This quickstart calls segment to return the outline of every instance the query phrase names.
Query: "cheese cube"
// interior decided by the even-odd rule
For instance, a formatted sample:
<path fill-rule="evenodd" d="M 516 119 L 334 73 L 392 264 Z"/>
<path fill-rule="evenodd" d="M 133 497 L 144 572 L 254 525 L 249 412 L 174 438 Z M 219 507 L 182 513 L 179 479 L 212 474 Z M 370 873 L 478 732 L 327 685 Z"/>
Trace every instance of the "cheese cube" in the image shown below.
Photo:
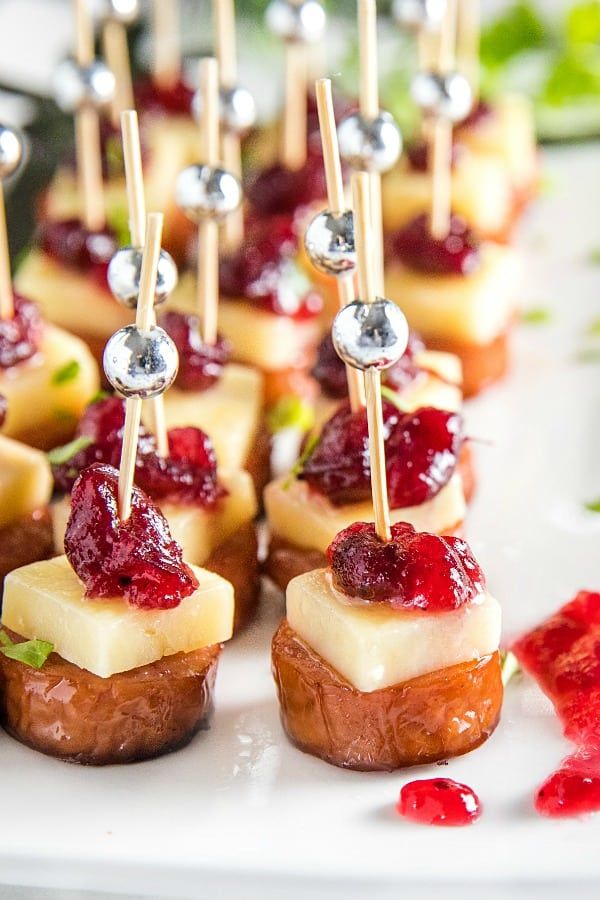
<path fill-rule="evenodd" d="M 4 436 L 0 436 L 0 528 L 49 504 L 53 484 L 50 466 L 44 453 L 22 444 Z"/>

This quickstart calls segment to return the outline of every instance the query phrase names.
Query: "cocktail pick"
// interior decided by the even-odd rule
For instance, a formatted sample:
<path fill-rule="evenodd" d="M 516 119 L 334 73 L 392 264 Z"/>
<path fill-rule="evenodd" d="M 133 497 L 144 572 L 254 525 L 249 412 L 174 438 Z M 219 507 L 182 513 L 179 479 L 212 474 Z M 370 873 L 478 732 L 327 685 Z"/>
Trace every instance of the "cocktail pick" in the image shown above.
<path fill-rule="evenodd" d="M 416 37 L 418 46 L 419 69 L 427 69 L 435 63 L 436 37 L 442 25 L 445 13 L 446 0 L 395 0 L 392 4 L 392 14 L 395 20 L 403 30 Z"/>
<path fill-rule="evenodd" d="M 115 89 L 112 107 L 112 120 L 114 125 L 118 127 L 121 111 L 134 108 L 134 99 L 132 82 L 130 58 L 127 37 L 127 26 L 135 22 L 139 18 L 140 10 L 139 0 L 104 0 L 102 7 L 102 42 L 104 56 L 108 65 L 115 77 Z"/>
<path fill-rule="evenodd" d="M 348 115 L 341 122 L 338 128 L 340 151 L 343 160 L 355 170 L 367 171 L 371 182 L 370 194 L 372 205 L 371 213 L 374 226 L 373 239 L 373 251 L 375 255 L 375 272 L 379 291 L 383 293 L 383 231 L 381 207 L 381 174 L 389 170 L 398 160 L 402 147 L 401 135 L 393 117 L 388 113 L 379 109 L 377 52 L 377 21 L 375 0 L 358 0 L 359 48 L 360 65 L 359 88 L 359 112 Z"/>
<path fill-rule="evenodd" d="M 92 21 L 86 0 L 74 0 L 76 29 L 75 60 L 64 60 L 56 70 L 54 82 L 56 102 L 64 111 L 75 115 L 75 136 L 78 182 L 83 205 L 83 220 L 87 228 L 93 231 L 101 229 L 105 223 L 100 140 L 99 112 L 110 105 L 113 99 L 115 87 L 114 75 L 101 60 L 94 59 L 94 38 Z"/>
<path fill-rule="evenodd" d="M 14 314 L 14 301 L 11 272 L 3 181 L 17 170 L 22 160 L 23 150 L 22 140 L 16 131 L 9 127 L 0 125 L 0 319 L 11 319 Z"/>
<path fill-rule="evenodd" d="M 480 88 L 480 43 L 481 15 L 480 0 L 460 0 L 458 14 L 457 51 L 457 58 L 460 69 L 465 73 L 470 82 L 474 102 L 478 99 Z"/>
<path fill-rule="evenodd" d="M 131 245 L 118 250 L 111 260 L 108 271 L 108 284 L 115 298 L 129 308 L 137 308 L 140 287 L 146 224 L 146 215 L 141 152 L 137 114 L 132 109 L 122 112 L 121 122 Z M 159 255 L 152 315 L 153 325 L 155 321 L 154 307 L 165 301 L 176 285 L 178 277 L 177 268 L 171 256 L 161 249 Z M 156 437 L 158 452 L 163 456 L 168 455 L 168 439 L 162 394 L 148 401 L 152 419 L 152 429 Z"/>
<path fill-rule="evenodd" d="M 237 56 L 234 0 L 213 0 L 213 10 L 216 56 L 218 62 L 220 79 L 220 112 L 222 157 L 225 168 L 241 179 L 242 173 L 241 140 L 255 122 L 256 114 L 254 100 L 249 91 L 237 84 Z M 234 250 L 243 242 L 244 222 L 243 211 L 241 206 L 225 219 L 224 232 L 225 244 L 228 250 Z"/>
<path fill-rule="evenodd" d="M 219 165 L 219 105 L 218 66 L 215 58 L 206 58 L 200 61 L 200 87 L 202 99 L 201 133 L 202 153 L 202 162 L 184 169 L 179 175 L 176 185 L 176 199 L 178 204 L 191 221 L 198 225 L 197 294 L 203 341 L 209 345 L 215 345 L 217 337 L 219 285 L 218 280 L 218 223 L 240 206 L 242 193 L 240 181 L 236 176 Z"/>
<path fill-rule="evenodd" d="M 181 56 L 179 18 L 179 0 L 153 0 L 152 15 L 153 47 L 152 74 L 154 83 L 162 89 L 168 90 L 175 86 L 181 75 Z"/>
<path fill-rule="evenodd" d="M 131 510 L 131 495 L 134 479 L 139 429 L 141 419 L 142 401 L 161 395 L 174 382 L 178 368 L 178 354 L 174 343 L 164 330 L 153 324 L 153 311 L 163 218 L 162 213 L 150 213 L 147 218 L 146 234 L 135 323 L 119 330 L 108 340 L 104 353 L 104 367 L 107 378 L 114 389 L 126 399 L 125 420 L 119 478 L 119 518 L 127 521 Z"/>
<path fill-rule="evenodd" d="M 356 265 L 356 255 L 354 243 L 354 230 L 352 213 L 345 201 L 342 171 L 338 147 L 336 127 L 330 79 L 318 79 L 315 87 L 327 188 L 328 209 L 316 215 L 308 226 L 305 236 L 305 247 L 313 265 L 321 271 L 336 278 L 340 308 L 352 302 L 355 296 L 353 275 Z M 358 370 L 347 364 L 346 371 L 350 403 L 354 412 L 365 404 L 364 378 Z"/>
<path fill-rule="evenodd" d="M 387 488 L 381 391 L 381 371 L 397 362 L 406 349 L 408 341 L 408 325 L 405 317 L 396 304 L 377 295 L 377 275 L 374 264 L 373 227 L 369 194 L 370 182 L 367 173 L 354 173 L 352 177 L 353 204 L 360 298 L 339 311 L 334 321 L 332 335 L 335 348 L 344 362 L 364 372 L 365 381 L 372 491 L 376 531 L 381 540 L 388 542 L 391 538 L 389 504 Z"/>
<path fill-rule="evenodd" d="M 280 161 L 289 170 L 298 170 L 305 164 L 307 151 L 307 121 L 308 45 L 316 43 L 321 40 L 325 29 L 326 19 L 325 11 L 318 0 L 271 0 L 267 7 L 265 16 L 266 24 L 272 32 L 285 43 L 285 92 L 282 139 Z"/>
<path fill-rule="evenodd" d="M 437 239 L 444 239 L 449 232 L 451 211 L 451 166 L 453 125 L 466 117 L 472 107 L 472 95 L 470 85 L 465 76 L 453 70 L 455 51 L 457 12 L 457 0 L 447 0 L 446 12 L 439 38 L 438 64 L 435 71 L 422 71 L 414 77 L 411 87 L 412 94 L 423 115 L 430 123 L 427 132 L 431 162 L 432 198 L 430 225 L 431 234 Z"/>

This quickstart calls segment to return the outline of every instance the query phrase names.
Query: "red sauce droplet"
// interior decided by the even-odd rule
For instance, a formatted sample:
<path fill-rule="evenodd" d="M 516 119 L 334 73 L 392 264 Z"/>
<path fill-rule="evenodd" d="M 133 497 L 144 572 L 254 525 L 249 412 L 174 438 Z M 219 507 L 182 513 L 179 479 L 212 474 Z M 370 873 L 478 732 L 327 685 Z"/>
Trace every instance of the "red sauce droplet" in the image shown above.
<path fill-rule="evenodd" d="M 388 239 L 389 255 L 414 270 L 431 275 L 467 275 L 474 271 L 479 264 L 479 243 L 463 219 L 452 215 L 449 234 L 443 239 L 434 238 L 430 233 L 428 216 L 422 214 Z"/>
<path fill-rule="evenodd" d="M 248 222 L 243 243 L 234 253 L 223 258 L 219 268 L 220 290 L 223 297 L 242 298 L 263 309 L 273 313 L 299 319 L 313 318 L 322 311 L 322 299 L 298 267 L 294 259 L 297 249 L 297 237 L 291 218 L 282 216 L 265 219 L 253 219 Z"/>
<path fill-rule="evenodd" d="M 447 778 L 433 778 L 413 781 L 405 785 L 400 792 L 397 810 L 402 816 L 420 824 L 443 826 L 463 826 L 472 824 L 480 817 L 482 810 L 480 801 L 476 793 L 468 786 Z"/>
<path fill-rule="evenodd" d="M 122 597 L 131 605 L 146 609 L 167 609 L 175 607 L 199 586 L 193 571 L 183 562 L 181 547 L 172 539 L 167 522 L 157 507 L 142 491 L 134 487 L 131 500 L 131 516 L 124 522 L 118 517 L 118 469 L 107 465 L 95 464 L 81 473 L 73 488 L 71 511 L 65 535 L 65 552 L 75 572 L 85 586 L 85 596 L 89 598 L 107 598 Z"/>
<path fill-rule="evenodd" d="M 418 505 L 433 497 L 447 484 L 455 470 L 464 439 L 462 418 L 458 414 L 427 407 L 408 413 L 403 413 L 389 401 L 384 401 L 383 408 L 387 482 L 390 505 L 393 509 Z M 299 477 L 336 505 L 362 501 L 371 498 L 371 481 L 367 415 L 364 409 L 352 413 L 348 403 L 344 403 L 324 425 L 318 442 L 303 464 Z"/>
<path fill-rule="evenodd" d="M 600 593 L 581 591 L 570 601 L 540 625 L 519 639 L 513 649 L 520 663 L 537 681 L 544 692 L 551 700 L 562 723 L 565 736 L 576 744 L 578 751 L 563 761 L 559 769 L 545 781 L 536 795 L 535 806 L 537 811 L 546 816 L 567 816 L 600 810 Z"/>
<path fill-rule="evenodd" d="M 409 523 L 398 523 L 391 526 L 392 540 L 384 543 L 377 535 L 374 524 L 358 522 L 339 532 L 327 551 L 334 586 L 349 597 L 367 602 L 384 603 L 394 609 L 409 609 L 414 611 L 439 612 L 454 610 L 471 601 L 484 590 L 485 580 L 482 572 L 465 541 L 456 537 L 445 537 L 417 531 Z"/>
<path fill-rule="evenodd" d="M 189 116 L 191 112 L 194 92 L 181 78 L 172 86 L 165 89 L 147 78 L 136 83 L 135 87 L 136 107 L 144 113 L 155 115 L 163 114 Z"/>
<path fill-rule="evenodd" d="M 162 457 L 157 453 L 155 437 L 140 425 L 135 474 L 135 483 L 155 500 L 211 508 L 227 492 L 218 484 L 216 456 L 209 437 L 199 429 L 191 427 L 170 429 L 169 434 L 169 457 Z M 94 463 L 104 463 L 117 468 L 120 462 L 125 414 L 125 402 L 116 396 L 97 401 L 88 407 L 78 425 L 76 436 L 89 438 L 91 442 L 64 463 L 52 467 L 57 490 L 67 493 L 71 490 L 80 472 Z"/>
<path fill-rule="evenodd" d="M 0 319 L 0 369 L 8 369 L 31 358 L 40 348 L 44 330 L 44 323 L 38 307 L 35 303 L 17 294 L 13 294 L 14 314 L 11 318 Z"/>
<path fill-rule="evenodd" d="M 159 324 L 173 340 L 178 350 L 180 363 L 175 385 L 182 390 L 191 391 L 204 391 L 213 386 L 220 378 L 224 367 L 231 357 L 231 346 L 223 337 L 219 336 L 215 345 L 208 345 L 203 342 L 200 332 L 200 321 L 197 315 L 168 310 L 159 317 Z"/>
<path fill-rule="evenodd" d="M 106 227 L 98 231 L 89 231 L 78 218 L 58 221 L 48 221 L 42 224 L 40 232 L 40 245 L 42 250 L 62 265 L 75 269 L 91 277 L 102 287 L 107 289 L 107 270 L 111 259 L 118 248 L 118 243 L 113 232 Z"/>

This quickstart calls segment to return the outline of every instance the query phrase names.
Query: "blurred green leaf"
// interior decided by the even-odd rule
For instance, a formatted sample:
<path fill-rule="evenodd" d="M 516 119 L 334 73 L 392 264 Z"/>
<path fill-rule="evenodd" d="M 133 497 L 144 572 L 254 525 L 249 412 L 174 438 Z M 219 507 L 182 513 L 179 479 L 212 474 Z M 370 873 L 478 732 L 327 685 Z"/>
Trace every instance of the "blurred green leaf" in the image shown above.
<path fill-rule="evenodd" d="M 586 0 L 586 2 L 577 3 L 570 8 L 566 17 L 565 30 L 567 39 L 570 44 L 592 44 L 600 41 L 600 0 Z"/>
<path fill-rule="evenodd" d="M 508 8 L 498 17 L 483 29 L 481 37 L 481 59 L 484 64 L 492 68 L 503 65 L 522 52 L 544 46 L 548 39 L 548 31 L 534 4 L 527 2 L 518 2 Z"/>
<path fill-rule="evenodd" d="M 554 62 L 549 72 L 542 94 L 542 99 L 546 102 L 558 106 L 588 98 L 595 98 L 600 104 L 600 50 L 588 47 L 568 50 Z"/>

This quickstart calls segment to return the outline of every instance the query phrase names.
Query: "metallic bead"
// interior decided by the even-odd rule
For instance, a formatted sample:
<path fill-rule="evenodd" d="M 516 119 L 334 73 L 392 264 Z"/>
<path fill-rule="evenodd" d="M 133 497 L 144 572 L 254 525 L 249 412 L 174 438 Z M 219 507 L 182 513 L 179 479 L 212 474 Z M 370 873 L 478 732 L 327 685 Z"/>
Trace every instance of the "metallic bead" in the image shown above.
<path fill-rule="evenodd" d="M 58 106 L 66 113 L 74 113 L 85 107 L 91 107 L 98 110 L 102 110 L 109 105 L 113 98 L 115 87 L 115 79 L 113 74 L 103 61 L 96 59 L 86 66 L 79 66 L 73 59 L 69 58 L 59 64 L 54 74 L 53 83 L 55 100 Z"/>
<path fill-rule="evenodd" d="M 381 111 L 374 120 L 367 121 L 357 112 L 347 115 L 338 125 L 338 136 L 341 158 L 354 169 L 383 173 L 394 167 L 402 151 L 402 137 L 394 118 L 387 111 Z"/>
<path fill-rule="evenodd" d="M 394 19 L 403 29 L 412 34 L 417 34 L 420 30 L 438 31 L 442 26 L 446 8 L 446 0 L 393 0 L 392 7 L 392 14 Z"/>
<path fill-rule="evenodd" d="M 256 109 L 253 96 L 247 89 L 241 86 L 236 86 L 229 88 L 220 88 L 219 103 L 220 123 L 225 130 L 242 137 L 254 126 L 256 119 Z M 192 111 L 195 118 L 200 122 L 202 114 L 202 95 L 200 91 L 196 91 L 192 104 Z"/>
<path fill-rule="evenodd" d="M 175 189 L 176 202 L 190 220 L 196 224 L 207 218 L 222 219 L 237 208 L 241 204 L 242 190 L 239 179 L 231 173 L 221 168 L 200 164 L 195 164 L 184 169 L 177 178 Z"/>
<path fill-rule="evenodd" d="M 428 71 L 421 71 L 414 76 L 411 85 L 411 95 L 425 117 L 444 118 L 453 123 L 458 123 L 467 117 L 472 107 L 473 97 L 470 82 L 463 74 L 456 72 L 441 74 Z"/>
<path fill-rule="evenodd" d="M 353 216 L 350 210 L 335 214 L 329 210 L 325 210 L 314 217 L 310 223 L 305 233 L 304 240 L 306 251 L 313 265 L 320 271 L 333 276 L 352 273 L 356 264 L 356 255 L 354 241 L 354 235 Z"/>
<path fill-rule="evenodd" d="M 22 139 L 18 132 L 7 126 L 0 125 L 0 180 L 7 178 L 13 174 L 18 168 L 21 162 L 23 154 L 23 146 Z"/>
<path fill-rule="evenodd" d="M 326 13 L 319 0 L 270 0 L 265 13 L 265 22 L 270 31 L 277 37 L 286 42 L 311 44 L 319 41 L 323 36 L 326 25 Z"/>
<path fill-rule="evenodd" d="M 138 20 L 141 10 L 141 5 L 139 0 L 91 0 L 91 12 L 95 21 L 102 21 L 111 20 L 119 22 L 125 25 L 131 24 Z"/>
<path fill-rule="evenodd" d="M 108 269 L 108 281 L 109 287 L 115 298 L 125 306 L 132 309 L 136 309 L 139 290 L 143 253 L 140 248 L 128 246 L 118 250 L 111 259 Z M 161 249 L 158 263 L 156 288 L 154 305 L 159 305 L 164 302 L 176 287 L 178 279 L 178 269 L 170 254 Z"/>
<path fill-rule="evenodd" d="M 119 330 L 111 336 L 104 349 L 103 362 L 106 376 L 111 385 L 118 393 L 127 398 L 136 397 L 145 399 L 157 396 L 165 391 L 173 382 L 177 374 L 179 361 L 176 346 L 167 333 L 161 327 L 153 326 L 147 331 L 141 331 L 133 324 Z"/>
<path fill-rule="evenodd" d="M 372 368 L 385 369 L 399 361 L 406 349 L 408 342 L 409 332 L 407 320 L 397 305 L 388 300 L 379 298 L 370 304 L 360 300 L 355 300 L 339 311 L 335 318 L 332 329 L 332 337 L 335 348 L 341 359 L 347 364 L 362 371 Z"/>

